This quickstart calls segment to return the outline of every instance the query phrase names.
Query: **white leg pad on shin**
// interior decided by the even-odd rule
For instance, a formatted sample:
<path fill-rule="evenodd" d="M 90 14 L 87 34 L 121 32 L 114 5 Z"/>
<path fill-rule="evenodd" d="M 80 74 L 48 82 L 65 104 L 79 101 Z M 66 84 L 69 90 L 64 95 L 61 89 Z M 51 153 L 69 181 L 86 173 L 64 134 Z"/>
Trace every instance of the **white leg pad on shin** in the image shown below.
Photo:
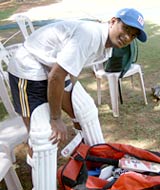
<path fill-rule="evenodd" d="M 91 97 L 84 89 L 80 83 L 80 82 L 77 81 L 73 88 L 72 93 L 72 103 L 73 109 L 76 119 L 79 123 L 82 129 L 85 142 L 90 145 L 92 145 L 105 142 L 103 136 L 99 120 L 98 115 L 98 110 L 95 104 L 93 99 Z"/>
<path fill-rule="evenodd" d="M 51 134 L 50 115 L 49 107 L 48 103 L 44 103 L 36 108 L 33 112 L 31 116 L 30 133 L 29 137 L 30 142 L 29 143 L 33 151 L 32 160 L 30 163 L 32 170 L 33 189 L 36 190 L 56 190 L 57 188 L 57 144 L 53 145 L 49 139 L 49 138 Z"/>

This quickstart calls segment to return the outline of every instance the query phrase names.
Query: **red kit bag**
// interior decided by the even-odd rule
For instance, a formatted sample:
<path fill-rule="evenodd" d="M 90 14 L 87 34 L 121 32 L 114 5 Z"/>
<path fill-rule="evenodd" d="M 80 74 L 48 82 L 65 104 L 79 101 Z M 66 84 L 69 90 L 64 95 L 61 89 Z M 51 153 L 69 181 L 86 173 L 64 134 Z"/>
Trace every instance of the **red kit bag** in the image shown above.
<path fill-rule="evenodd" d="M 58 170 L 58 181 L 60 186 L 59 190 L 121 190 L 160 190 L 160 153 L 142 149 L 130 145 L 114 143 L 100 144 L 89 146 L 83 143 L 80 143 L 73 152 L 65 165 L 61 166 Z M 106 172 L 109 168 L 113 168 L 110 173 Z M 111 174 L 110 177 L 106 175 Z"/>

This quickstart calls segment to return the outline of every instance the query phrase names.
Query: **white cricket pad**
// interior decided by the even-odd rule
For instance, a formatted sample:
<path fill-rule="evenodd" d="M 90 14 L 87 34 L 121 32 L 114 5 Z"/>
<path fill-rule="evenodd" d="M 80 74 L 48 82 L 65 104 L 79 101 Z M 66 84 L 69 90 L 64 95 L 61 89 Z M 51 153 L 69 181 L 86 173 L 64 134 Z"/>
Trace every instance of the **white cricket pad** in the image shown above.
<path fill-rule="evenodd" d="M 72 92 L 72 104 L 74 112 L 76 119 L 79 123 L 81 127 L 83 132 L 84 140 L 87 144 L 92 145 L 100 143 L 105 143 L 102 132 L 98 116 L 98 110 L 95 104 L 93 99 L 91 97 L 84 89 L 80 83 L 80 82 L 77 81 L 74 86 Z"/>
<path fill-rule="evenodd" d="M 28 159 L 32 168 L 32 170 L 33 190 L 56 190 L 57 188 L 57 144 L 53 145 L 51 141 L 49 141 L 49 138 L 52 132 L 50 122 L 50 114 L 49 107 L 48 103 L 44 103 L 36 108 L 33 112 L 31 116 L 31 121 L 30 128 L 31 126 L 29 137 L 29 143 L 33 151 L 33 155 L 32 158 Z"/>

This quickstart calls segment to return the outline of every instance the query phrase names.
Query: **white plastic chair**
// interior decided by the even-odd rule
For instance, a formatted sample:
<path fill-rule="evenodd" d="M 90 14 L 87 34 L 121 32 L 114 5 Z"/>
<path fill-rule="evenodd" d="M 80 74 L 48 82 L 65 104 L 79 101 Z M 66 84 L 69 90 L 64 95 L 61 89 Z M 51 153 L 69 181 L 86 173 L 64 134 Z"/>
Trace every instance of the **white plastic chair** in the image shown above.
<path fill-rule="evenodd" d="M 27 129 L 26 128 L 21 117 L 22 116 L 17 115 L 13 107 L 11 98 L 10 93 L 10 88 L 8 80 L 8 74 L 6 70 L 9 61 L 12 56 L 13 52 L 20 44 L 8 46 L 8 50 L 1 44 L 0 44 L 0 97 L 9 115 L 9 117 L 3 121 L 0 122 L 0 141 L 2 141 L 8 145 L 11 151 L 12 152 L 10 152 L 13 163 L 15 160 L 14 149 L 15 147 L 23 142 L 26 142 L 28 137 Z"/>
<path fill-rule="evenodd" d="M 2 143 L 4 142 L 0 142 L 0 182 L 4 179 L 5 182 L 8 190 L 23 190 L 23 188 L 17 175 L 13 165 L 9 156 L 9 152 L 10 152 L 8 147 L 7 146 Z"/>
<path fill-rule="evenodd" d="M 97 81 L 97 89 L 98 105 L 101 105 L 101 80 L 103 79 L 107 79 L 109 84 L 109 89 L 110 93 L 111 101 L 113 116 L 115 117 L 119 117 L 119 104 L 118 97 L 119 99 L 118 83 L 120 72 L 115 72 L 109 73 L 111 72 L 105 72 L 105 70 L 103 68 L 103 62 L 102 64 L 96 65 L 93 66 L 93 70 L 95 74 Z M 130 68 L 123 77 L 123 78 L 127 77 L 131 77 L 136 74 L 139 74 L 141 86 L 143 94 L 145 104 L 147 105 L 147 99 L 144 84 L 142 72 L 141 67 L 139 64 L 132 64 Z"/>
<path fill-rule="evenodd" d="M 15 18 L 16 21 L 23 35 L 24 39 L 28 39 L 26 38 L 35 30 L 33 25 L 31 21 L 27 16 L 23 15 L 17 15 Z"/>

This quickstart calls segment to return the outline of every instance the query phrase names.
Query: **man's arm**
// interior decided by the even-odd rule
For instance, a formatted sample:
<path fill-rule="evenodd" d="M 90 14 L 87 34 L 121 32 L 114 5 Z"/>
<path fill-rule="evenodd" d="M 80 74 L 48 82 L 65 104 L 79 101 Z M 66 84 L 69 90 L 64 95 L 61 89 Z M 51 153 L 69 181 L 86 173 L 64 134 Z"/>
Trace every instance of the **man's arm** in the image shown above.
<path fill-rule="evenodd" d="M 57 64 L 54 64 L 48 76 L 48 100 L 50 108 L 51 126 L 53 131 L 50 138 L 53 142 L 54 143 L 58 141 L 58 140 L 62 140 L 62 141 L 66 140 L 67 136 L 67 131 L 66 127 L 61 118 L 62 103 L 64 90 L 65 78 L 68 73 L 61 67 Z"/>

